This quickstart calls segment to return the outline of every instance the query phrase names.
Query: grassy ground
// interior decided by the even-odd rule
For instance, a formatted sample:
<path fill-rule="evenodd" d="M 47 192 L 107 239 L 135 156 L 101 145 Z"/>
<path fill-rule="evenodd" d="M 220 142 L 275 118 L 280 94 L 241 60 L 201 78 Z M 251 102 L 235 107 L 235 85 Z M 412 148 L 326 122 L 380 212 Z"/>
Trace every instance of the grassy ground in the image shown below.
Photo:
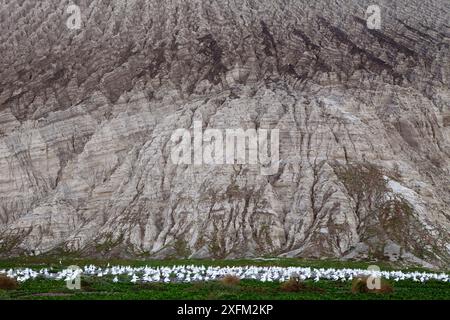
<path fill-rule="evenodd" d="M 11 290 L 0 290 L 0 299 L 168 299 L 340 299 L 450 299 L 450 284 L 432 281 L 423 284 L 410 281 L 389 282 L 395 290 L 391 293 L 351 293 L 352 282 L 321 281 L 317 282 L 306 281 L 304 287 L 297 292 L 284 292 L 279 283 L 266 283 L 250 280 L 243 280 L 239 284 L 227 285 L 217 281 L 194 283 L 161 284 L 157 283 L 135 284 L 130 283 L 127 277 L 122 278 L 123 282 L 113 283 L 111 277 L 89 277 L 83 276 L 81 290 L 68 290 L 64 281 L 37 279 L 21 283 L 17 289 Z M 30 267 L 38 269 L 44 267 L 52 267 L 57 270 L 70 265 L 77 265 L 82 266 L 90 263 L 101 266 L 109 262 L 112 266 L 116 264 L 137 266 L 142 265 L 155 266 L 181 264 L 216 265 L 224 266 L 229 265 L 262 265 L 328 267 L 342 268 L 346 267 L 366 269 L 368 265 L 375 264 L 386 270 L 394 267 L 382 263 L 323 261 L 308 261 L 296 259 L 258 260 L 237 260 L 229 261 L 195 260 L 137 261 L 111 260 L 105 261 L 80 259 L 26 258 L 0 261 L 0 269 L 14 267 Z"/>

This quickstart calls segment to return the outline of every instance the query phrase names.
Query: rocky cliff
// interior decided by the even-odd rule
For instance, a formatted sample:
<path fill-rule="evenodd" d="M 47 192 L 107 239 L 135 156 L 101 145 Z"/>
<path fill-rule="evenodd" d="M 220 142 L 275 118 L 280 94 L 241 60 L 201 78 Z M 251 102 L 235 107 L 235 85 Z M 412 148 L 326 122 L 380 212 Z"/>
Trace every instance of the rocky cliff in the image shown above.
<path fill-rule="evenodd" d="M 82 255 L 162 258 L 180 256 L 220 258 L 274 256 L 357 259 L 372 258 L 445 266 L 450 264 L 450 6 L 448 0 L 307 1 L 299 0 L 164 0 L 84 0 L 74 1 L 0 0 L 0 254 L 4 256 L 41 254 L 52 252 L 73 252 Z M 257 165 L 178 165 L 171 162 L 172 133 L 179 128 L 192 128 L 194 120 L 202 121 L 204 128 L 280 129 L 280 157 L 278 173 L 262 176 Z M 368 29 L 366 22 L 366 7 L 376 3 L 381 9 L 381 29 Z M 80 28 L 67 28 L 72 13 L 66 7 L 76 3 L 82 16 Z"/>

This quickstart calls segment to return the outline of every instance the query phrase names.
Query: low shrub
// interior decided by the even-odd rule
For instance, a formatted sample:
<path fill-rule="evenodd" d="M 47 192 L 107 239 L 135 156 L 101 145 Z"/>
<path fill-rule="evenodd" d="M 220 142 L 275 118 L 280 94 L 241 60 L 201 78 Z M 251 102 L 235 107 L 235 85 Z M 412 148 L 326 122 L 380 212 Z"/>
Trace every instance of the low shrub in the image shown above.
<path fill-rule="evenodd" d="M 14 290 L 18 288 L 18 284 L 17 280 L 14 279 L 6 276 L 7 275 L 1 274 L 0 275 L 0 289 L 7 290 Z"/>
<path fill-rule="evenodd" d="M 239 284 L 240 282 L 240 278 L 234 275 L 227 275 L 220 279 L 220 282 L 225 285 L 231 286 L 235 286 Z"/>
<path fill-rule="evenodd" d="M 306 288 L 305 284 L 295 277 L 291 277 L 288 281 L 282 283 L 281 286 L 281 290 L 285 292 L 298 292 L 303 290 Z"/>

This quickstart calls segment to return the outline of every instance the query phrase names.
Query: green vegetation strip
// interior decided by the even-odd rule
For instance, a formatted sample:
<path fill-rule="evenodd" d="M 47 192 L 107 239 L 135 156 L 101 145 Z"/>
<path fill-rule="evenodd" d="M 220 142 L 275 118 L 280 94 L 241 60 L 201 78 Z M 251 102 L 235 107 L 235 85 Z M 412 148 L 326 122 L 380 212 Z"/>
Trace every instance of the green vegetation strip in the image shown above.
<path fill-rule="evenodd" d="M 43 279 L 31 280 L 20 284 L 19 288 L 12 290 L 0 290 L 0 299 L 91 299 L 117 299 L 121 300 L 128 299 L 187 299 L 191 300 L 204 299 L 299 299 L 333 299 L 337 300 L 406 299 L 450 299 L 450 285 L 445 283 L 432 281 L 425 284 L 409 281 L 401 281 L 391 284 L 394 292 L 388 293 L 352 293 L 352 282 L 322 281 L 317 282 L 305 281 L 303 286 L 296 292 L 284 292 L 282 285 L 278 283 L 267 283 L 251 280 L 243 280 L 236 284 L 231 285 L 216 281 L 192 283 L 172 283 L 168 284 L 154 283 L 133 284 L 128 281 L 115 283 L 109 278 L 83 277 L 81 290 L 68 290 L 64 281 L 51 281 Z"/>
<path fill-rule="evenodd" d="M 34 279 L 19 284 L 17 288 L 11 289 L 0 289 L 0 299 L 74 299 L 78 300 L 89 299 L 153 299 L 188 299 L 192 300 L 205 299 L 300 299 L 368 300 L 377 299 L 421 299 L 425 300 L 440 299 L 450 300 L 450 284 L 436 281 L 421 283 L 410 281 L 387 281 L 394 291 L 388 293 L 374 292 L 352 292 L 352 282 L 347 282 L 322 280 L 317 282 L 307 280 L 293 292 L 286 291 L 282 284 L 273 282 L 263 282 L 252 280 L 242 280 L 237 283 L 226 283 L 219 281 L 214 281 L 191 283 L 172 283 L 168 284 L 158 283 L 130 283 L 128 278 L 124 277 L 117 283 L 113 283 L 111 275 L 100 278 L 96 277 L 82 276 L 81 290 L 71 290 L 66 287 L 66 283 L 62 280 Z M 242 266 L 246 265 L 267 266 L 297 266 L 321 268 L 358 268 L 365 269 L 370 265 L 375 264 L 384 270 L 399 269 L 394 266 L 386 263 L 368 262 L 310 261 L 298 259 L 269 259 L 265 260 L 257 259 L 233 260 L 142 260 L 134 261 L 113 259 L 107 260 L 81 259 L 73 257 L 57 258 L 51 257 L 45 258 L 31 258 L 11 259 L 0 261 L 0 269 L 28 267 L 33 269 L 50 268 L 56 271 L 71 265 L 82 266 L 92 264 L 99 266 L 113 265 L 148 266 L 194 265 L 217 266 Z M 423 270 L 419 268 L 402 268 L 402 271 Z"/>

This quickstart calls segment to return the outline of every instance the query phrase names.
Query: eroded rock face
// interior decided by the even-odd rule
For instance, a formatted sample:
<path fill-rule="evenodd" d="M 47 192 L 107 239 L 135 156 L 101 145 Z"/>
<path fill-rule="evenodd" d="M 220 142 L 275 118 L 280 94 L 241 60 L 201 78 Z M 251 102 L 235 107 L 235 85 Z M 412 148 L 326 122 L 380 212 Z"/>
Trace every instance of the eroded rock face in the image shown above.
<path fill-rule="evenodd" d="M 214 1 L 150 0 L 73 1 L 81 8 L 82 24 L 78 31 L 66 28 L 68 1 L 2 0 L 1 5 L 0 150 L 0 249 L 2 256 L 68 251 L 84 255 L 165 257 L 178 256 L 229 258 L 269 255 L 315 257 L 404 259 L 416 263 L 448 266 L 450 249 L 450 172 L 449 8 L 447 0 L 377 1 L 381 9 L 381 30 L 369 30 L 364 16 L 370 1 Z M 262 176 L 258 165 L 176 165 L 171 161 L 172 133 L 179 128 L 192 129 L 193 121 L 202 120 L 203 129 L 256 128 L 280 129 L 280 162 L 277 174 Z"/>

